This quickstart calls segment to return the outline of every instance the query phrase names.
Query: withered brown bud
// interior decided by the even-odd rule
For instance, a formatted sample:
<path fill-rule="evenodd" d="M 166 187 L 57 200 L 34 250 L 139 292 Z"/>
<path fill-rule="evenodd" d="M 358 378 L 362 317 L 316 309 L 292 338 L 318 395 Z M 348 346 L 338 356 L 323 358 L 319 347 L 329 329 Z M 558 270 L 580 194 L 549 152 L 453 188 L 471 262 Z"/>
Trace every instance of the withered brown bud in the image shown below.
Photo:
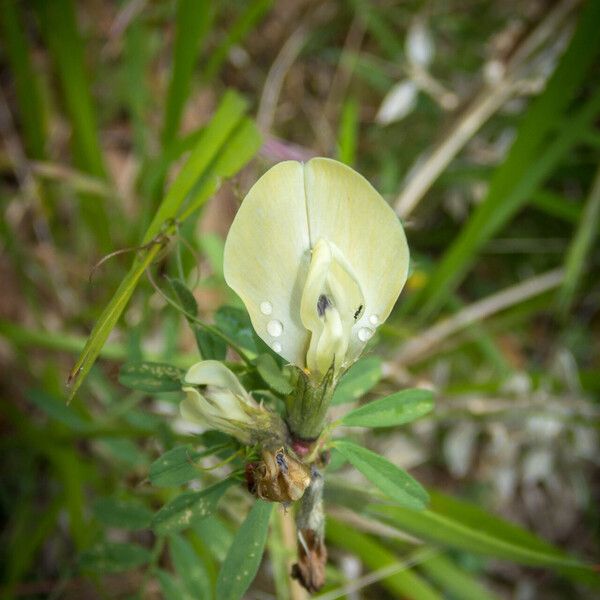
<path fill-rule="evenodd" d="M 327 551 L 322 537 L 314 529 L 303 529 L 298 532 L 301 541 L 298 545 L 298 562 L 293 565 L 291 575 L 294 579 L 298 580 L 305 589 L 311 593 L 317 592 L 325 583 L 325 569 L 327 561 Z"/>
<path fill-rule="evenodd" d="M 261 499 L 274 502 L 289 503 L 299 500 L 310 483 L 310 469 L 292 455 L 282 446 L 275 450 L 262 450 L 262 461 L 246 465 L 246 477 L 249 491 Z"/>
<path fill-rule="evenodd" d="M 296 519 L 298 531 L 298 561 L 292 568 L 292 576 L 296 579 L 311 593 L 319 590 L 325 584 L 325 569 L 327 561 L 327 552 L 324 540 L 325 517 L 323 507 L 323 491 L 324 479 L 318 470 L 313 466 L 311 476 L 311 484 L 306 491 L 300 503 Z"/>

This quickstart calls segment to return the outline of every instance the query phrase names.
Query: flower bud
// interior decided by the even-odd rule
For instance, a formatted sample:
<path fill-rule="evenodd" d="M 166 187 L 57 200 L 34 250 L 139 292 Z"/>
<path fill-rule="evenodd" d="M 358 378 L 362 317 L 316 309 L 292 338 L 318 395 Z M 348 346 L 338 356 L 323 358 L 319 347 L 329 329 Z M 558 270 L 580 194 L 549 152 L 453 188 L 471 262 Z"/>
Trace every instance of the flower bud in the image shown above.
<path fill-rule="evenodd" d="M 220 431 L 236 438 L 245 445 L 282 443 L 286 435 L 286 426 L 278 415 L 266 409 L 257 403 L 243 387 L 233 372 L 218 361 L 206 360 L 196 364 L 189 369 L 184 378 L 184 390 L 187 396 L 180 406 L 181 416 L 190 421 Z"/>

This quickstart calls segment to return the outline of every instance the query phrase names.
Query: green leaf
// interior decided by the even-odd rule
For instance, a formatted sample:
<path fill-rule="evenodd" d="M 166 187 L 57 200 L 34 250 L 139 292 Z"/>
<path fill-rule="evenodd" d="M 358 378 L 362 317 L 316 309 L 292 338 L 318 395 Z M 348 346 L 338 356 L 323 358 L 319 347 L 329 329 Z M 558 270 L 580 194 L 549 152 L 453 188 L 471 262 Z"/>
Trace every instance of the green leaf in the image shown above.
<path fill-rule="evenodd" d="M 449 547 L 528 565 L 553 567 L 584 566 L 574 559 L 564 556 L 550 546 L 541 546 L 537 540 L 532 543 L 532 536 L 512 525 L 504 524 L 498 528 L 494 522 L 476 513 L 476 520 L 466 512 L 464 518 L 457 518 L 438 513 L 435 509 L 418 512 L 395 506 L 372 506 L 369 511 L 386 522 L 422 539 Z M 510 531 L 509 537 L 505 534 Z"/>
<path fill-rule="evenodd" d="M 174 55 L 170 81 L 165 108 L 164 126 L 162 136 L 163 144 L 169 144 L 173 138 L 177 135 L 183 109 L 189 94 L 192 77 L 200 46 L 202 41 L 210 27 L 214 14 L 214 4 L 205 0 L 178 0 L 175 27 L 176 31 L 173 51 Z"/>
<path fill-rule="evenodd" d="M 429 316 L 446 302 L 451 291 L 455 289 L 475 260 L 477 253 L 490 238 L 504 226 L 529 199 L 534 191 L 557 163 L 588 130 L 598 110 L 597 102 L 574 117 L 567 113 L 570 102 L 589 77 L 589 70 L 595 63 L 600 47 L 597 24 L 600 20 L 600 2 L 587 2 L 580 13 L 578 26 L 554 73 L 548 82 L 543 93 L 532 102 L 519 127 L 518 134 L 504 162 L 494 174 L 486 196 L 477 208 L 459 235 L 446 252 L 420 294 L 415 295 L 410 305 L 421 307 L 421 314 Z M 549 141 L 549 135 L 564 114 L 566 118 L 565 127 L 554 142 Z"/>
<path fill-rule="evenodd" d="M 185 374 L 184 370 L 178 368 L 168 364 L 151 362 L 133 362 L 122 365 L 120 370 L 118 380 L 122 385 L 131 389 L 151 393 L 181 391 L 181 380 Z"/>
<path fill-rule="evenodd" d="M 594 246 L 594 241 L 597 236 L 600 222 L 600 170 L 598 170 L 595 177 L 578 227 L 565 259 L 565 278 L 558 297 L 558 303 L 563 314 L 568 311 L 572 303 L 586 266 L 586 261 Z"/>
<path fill-rule="evenodd" d="M 147 466 L 149 462 L 148 457 L 144 450 L 139 447 L 134 441 L 128 438 L 122 438 L 106 437 L 99 440 L 104 450 L 109 453 L 112 459 L 126 466 L 134 469 Z"/>
<path fill-rule="evenodd" d="M 383 398 L 373 401 L 350 412 L 343 416 L 340 423 L 346 426 L 352 426 L 376 428 L 381 427 L 391 427 L 407 423 L 419 418 L 432 410 L 433 406 L 433 392 L 423 389 L 407 389 Z"/>
<path fill-rule="evenodd" d="M 388 496 L 403 506 L 419 510 L 424 509 L 429 499 L 428 494 L 421 485 L 403 470 L 393 464 L 383 457 L 350 441 L 344 440 L 335 440 L 332 445 L 357 469 L 370 481 Z"/>
<path fill-rule="evenodd" d="M 356 148 L 360 122 L 359 115 L 359 104 L 356 99 L 348 96 L 343 105 L 338 134 L 338 146 L 337 150 L 338 160 L 350 166 L 354 165 L 356 158 Z"/>
<path fill-rule="evenodd" d="M 106 179 L 106 170 L 98 132 L 96 113 L 87 76 L 88 72 L 94 72 L 85 63 L 86 54 L 85 47 L 77 26 L 76 3 L 72 0 L 55 0 L 51 2 L 39 2 L 34 4 L 40 10 L 40 22 L 57 74 L 72 133 L 73 152 L 76 165 L 85 172 L 102 179 Z M 95 235 L 102 248 L 107 252 L 111 247 L 110 222 L 103 200 L 97 196 L 87 196 L 81 204 L 82 215 L 86 220 L 90 234 Z"/>
<path fill-rule="evenodd" d="M 469 573 L 464 569 L 455 564 L 449 557 L 437 553 L 419 563 L 419 570 L 424 571 L 430 579 L 437 583 L 450 597 L 456 600 L 493 600 L 497 597 L 494 595 L 482 585 Z M 426 547 L 422 552 L 422 555 L 429 551 Z"/>
<path fill-rule="evenodd" d="M 227 352 L 227 345 L 224 340 L 210 331 L 197 326 L 193 328 L 198 348 L 203 359 L 208 360 L 224 360 Z"/>
<path fill-rule="evenodd" d="M 39 78 L 33 67 L 21 15 L 22 7 L 11 0 L 0 0 L 0 23 L 2 27 L 3 45 L 12 73 L 17 101 L 16 105 L 20 113 L 24 136 L 29 157 L 41 160 L 45 154 L 45 144 L 46 132 L 45 113 L 42 101 Z"/>
<path fill-rule="evenodd" d="M 184 218 L 179 212 L 188 195 L 223 149 L 229 137 L 241 121 L 246 107 L 245 100 L 229 90 L 224 96 L 214 116 L 209 124 L 202 132 L 187 160 L 164 198 L 144 236 L 142 243 L 149 244 L 158 234 L 169 235 L 175 233 L 176 227 L 171 221 L 177 217 Z M 151 245 L 135 259 L 134 264 L 105 308 L 91 333 L 81 354 L 73 367 L 69 380 L 70 389 L 69 398 L 73 398 L 95 361 L 101 349 L 126 306 L 134 291 L 140 278 L 162 249 L 162 244 L 155 243 Z M 194 209 L 198 208 L 201 203 L 197 199 Z M 212 186 L 218 188 L 218 182 Z M 209 198 L 207 194 L 203 201 Z"/>
<path fill-rule="evenodd" d="M 258 372 L 263 380 L 276 392 L 280 394 L 287 395 L 293 391 L 293 387 L 273 357 L 269 354 L 262 354 L 257 357 L 255 362 Z"/>
<path fill-rule="evenodd" d="M 187 591 L 192 598 L 202 599 L 211 597 L 211 587 L 209 578 L 201 558 L 196 553 L 192 545 L 180 535 L 171 535 L 169 543 L 171 557 L 175 570 L 181 579 Z"/>
<path fill-rule="evenodd" d="M 144 529 L 149 527 L 153 515 L 152 511 L 139 500 L 131 499 L 121 499 L 113 497 L 107 497 L 103 498 L 99 498 L 94 502 L 93 509 L 94 517 L 104 525 L 108 527 L 115 527 L 130 530 L 135 530 Z"/>
<path fill-rule="evenodd" d="M 403 560 L 402 556 L 397 556 L 378 542 L 372 537 L 358 531 L 347 524 L 328 516 L 327 520 L 326 537 L 329 543 L 333 543 L 339 548 L 356 555 L 361 559 L 367 567 L 375 571 L 395 564 L 399 567 L 398 571 L 381 580 L 381 585 L 391 592 L 396 598 L 409 598 L 413 600 L 442 600 L 442 598 L 430 584 L 412 569 L 401 567 Z M 409 557 L 406 562 L 411 562 Z"/>
<path fill-rule="evenodd" d="M 213 515 L 211 519 L 205 519 L 195 522 L 193 526 L 193 531 L 203 542 L 214 557 L 220 562 L 224 560 L 233 541 L 233 535 L 231 531 L 217 515 Z"/>
<path fill-rule="evenodd" d="M 61 423 L 73 431 L 80 432 L 88 431 L 92 428 L 92 424 L 84 419 L 74 410 L 70 406 L 65 405 L 64 400 L 61 400 L 44 391 L 35 389 L 27 392 L 26 396 L 29 401 L 45 413 L 51 418 Z"/>
<path fill-rule="evenodd" d="M 156 569 L 154 572 L 159 582 L 162 594 L 165 600 L 196 600 L 188 594 L 181 582 L 177 580 L 169 573 L 161 569 Z"/>
<path fill-rule="evenodd" d="M 257 355 L 258 351 L 254 336 L 254 331 L 249 317 L 245 310 L 226 305 L 219 308 L 215 314 L 215 324 L 219 329 L 238 344 L 242 348 Z"/>
<path fill-rule="evenodd" d="M 194 451 L 190 445 L 180 446 L 174 448 L 166 452 L 151 464 L 149 472 L 149 479 L 154 486 L 161 487 L 170 487 L 180 485 L 194 479 L 198 478 L 200 474 L 194 462 L 199 459 L 211 455 L 224 448 L 224 444 L 219 444 L 202 451 Z"/>
<path fill-rule="evenodd" d="M 182 307 L 186 313 L 186 319 L 188 314 L 193 317 L 196 317 L 198 313 L 198 308 L 196 300 L 191 290 L 180 280 L 176 278 L 169 278 L 169 282 L 176 294 Z"/>
<path fill-rule="evenodd" d="M 371 356 L 360 359 L 343 375 L 335 390 L 332 400 L 332 405 L 337 405 L 350 402 L 358 399 L 369 391 L 381 380 L 382 374 L 382 362 L 380 358 L 376 356 Z"/>
<path fill-rule="evenodd" d="M 126 571 L 147 564 L 151 559 L 151 552 L 147 549 L 137 544 L 129 543 L 121 543 L 103 542 L 84 552 L 80 556 L 80 566 L 83 570 L 101 573 L 108 573 Z"/>
<path fill-rule="evenodd" d="M 196 521 L 210 516 L 216 509 L 219 501 L 227 489 L 235 482 L 231 479 L 227 479 L 201 491 L 181 494 L 162 507 L 155 515 L 152 521 L 152 528 L 158 534 L 170 534 L 189 527 Z"/>
<path fill-rule="evenodd" d="M 216 597 L 230 600 L 237 600 L 241 599 L 256 575 L 261 562 L 266 542 L 270 517 L 274 504 L 260 500 L 257 500 L 243 523 L 236 534 L 232 544 L 223 563 L 217 579 L 216 592 Z"/>

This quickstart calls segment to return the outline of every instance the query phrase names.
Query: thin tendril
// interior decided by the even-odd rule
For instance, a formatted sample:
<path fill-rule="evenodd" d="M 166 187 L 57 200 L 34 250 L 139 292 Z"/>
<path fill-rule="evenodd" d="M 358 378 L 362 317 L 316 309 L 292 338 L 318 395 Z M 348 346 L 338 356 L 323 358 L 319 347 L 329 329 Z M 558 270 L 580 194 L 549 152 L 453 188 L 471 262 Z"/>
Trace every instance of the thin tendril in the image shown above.
<path fill-rule="evenodd" d="M 174 227 L 178 228 L 178 222 L 173 219 L 169 219 L 164 222 L 159 233 L 147 243 L 142 245 L 120 249 L 112 252 L 103 257 L 94 265 L 90 271 L 88 279 L 89 283 L 91 283 L 96 271 L 106 262 L 112 258 L 119 255 L 132 252 L 137 252 L 148 249 L 155 245 L 164 245 L 170 240 L 170 236 L 166 233 L 169 228 L 174 226 Z"/>

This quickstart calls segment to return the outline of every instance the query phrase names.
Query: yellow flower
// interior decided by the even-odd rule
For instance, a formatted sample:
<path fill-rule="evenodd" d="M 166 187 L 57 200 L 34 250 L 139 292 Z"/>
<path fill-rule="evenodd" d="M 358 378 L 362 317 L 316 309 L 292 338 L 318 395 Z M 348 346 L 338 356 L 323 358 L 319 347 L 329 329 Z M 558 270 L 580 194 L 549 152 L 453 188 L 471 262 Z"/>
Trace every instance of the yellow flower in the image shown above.
<path fill-rule="evenodd" d="M 317 379 L 322 378 L 332 365 L 337 374 L 355 361 L 378 326 L 388 317 L 407 278 L 409 254 L 403 229 L 393 210 L 366 180 L 351 168 L 331 159 L 315 158 L 304 164 L 293 161 L 280 162 L 264 174 L 249 191 L 234 220 L 225 243 L 224 272 L 227 283 L 243 300 L 257 334 L 286 360 L 310 372 Z"/>

